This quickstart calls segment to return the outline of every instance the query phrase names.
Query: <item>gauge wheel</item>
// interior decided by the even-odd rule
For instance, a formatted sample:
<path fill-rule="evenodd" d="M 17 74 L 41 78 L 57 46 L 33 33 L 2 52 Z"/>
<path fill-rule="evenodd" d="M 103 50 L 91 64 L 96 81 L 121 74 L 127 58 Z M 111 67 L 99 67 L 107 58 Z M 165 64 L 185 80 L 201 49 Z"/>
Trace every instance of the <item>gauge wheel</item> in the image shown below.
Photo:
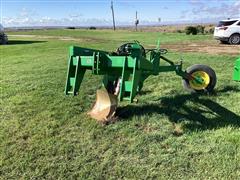
<path fill-rule="evenodd" d="M 235 45 L 240 44 L 240 34 L 232 34 L 229 39 L 229 44 L 231 44 Z"/>
<path fill-rule="evenodd" d="M 211 93 L 213 90 L 215 86 L 217 81 L 216 74 L 213 69 L 208 66 L 199 64 L 197 64 L 192 66 L 191 66 L 185 71 L 193 78 L 189 79 L 183 79 L 183 87 L 187 90 L 193 93 L 205 93 L 203 92 Z"/>

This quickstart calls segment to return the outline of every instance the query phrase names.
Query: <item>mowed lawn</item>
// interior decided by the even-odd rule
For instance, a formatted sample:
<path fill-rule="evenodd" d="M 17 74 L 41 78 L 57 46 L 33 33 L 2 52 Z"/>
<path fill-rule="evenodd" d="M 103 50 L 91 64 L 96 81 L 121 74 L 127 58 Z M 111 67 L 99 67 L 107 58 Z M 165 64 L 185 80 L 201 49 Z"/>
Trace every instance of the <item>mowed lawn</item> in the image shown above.
<path fill-rule="evenodd" d="M 87 113 L 95 99 L 95 92 L 101 85 L 101 76 L 93 76 L 89 71 L 85 77 L 78 96 L 74 97 L 65 97 L 64 91 L 67 70 L 68 46 L 73 45 L 112 51 L 125 42 L 136 40 L 140 41 L 145 46 L 153 46 L 159 37 L 161 44 L 210 41 L 214 41 L 210 35 L 187 36 L 183 34 L 147 32 L 140 32 L 101 30 L 92 31 L 88 30 L 38 30 L 23 32 L 12 32 L 8 35 L 22 34 L 38 36 L 9 36 L 10 44 L 6 46 L 0 46 L 1 69 L 0 80 L 1 84 L 0 125 L 0 179 L 122 179 L 238 179 L 240 174 L 240 83 L 232 81 L 233 66 L 236 56 L 227 55 L 196 53 L 183 53 L 175 52 L 170 49 L 167 57 L 177 62 L 182 58 L 184 59 L 184 68 L 194 64 L 205 64 L 211 66 L 216 72 L 218 80 L 214 94 L 197 96 L 189 94 L 182 87 L 181 78 L 172 73 L 163 73 L 158 76 L 151 76 L 146 80 L 141 95 L 136 96 L 140 102 L 131 104 L 124 102 L 120 103 L 118 121 L 108 125 L 102 125 L 88 117 Z"/>

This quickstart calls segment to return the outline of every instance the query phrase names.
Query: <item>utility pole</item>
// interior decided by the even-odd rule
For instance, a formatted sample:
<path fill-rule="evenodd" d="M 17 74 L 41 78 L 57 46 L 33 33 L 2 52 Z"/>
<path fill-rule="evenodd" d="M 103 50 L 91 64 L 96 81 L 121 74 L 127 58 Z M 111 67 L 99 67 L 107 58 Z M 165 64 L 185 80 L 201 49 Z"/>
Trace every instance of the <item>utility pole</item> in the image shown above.
<path fill-rule="evenodd" d="M 139 21 L 137 17 L 137 11 L 136 11 L 135 24 L 135 29 L 137 32 L 137 27 L 139 23 Z"/>
<path fill-rule="evenodd" d="M 113 7 L 113 1 L 111 1 L 111 8 L 112 12 L 113 24 L 113 30 L 115 31 L 116 28 L 115 25 L 114 10 Z"/>

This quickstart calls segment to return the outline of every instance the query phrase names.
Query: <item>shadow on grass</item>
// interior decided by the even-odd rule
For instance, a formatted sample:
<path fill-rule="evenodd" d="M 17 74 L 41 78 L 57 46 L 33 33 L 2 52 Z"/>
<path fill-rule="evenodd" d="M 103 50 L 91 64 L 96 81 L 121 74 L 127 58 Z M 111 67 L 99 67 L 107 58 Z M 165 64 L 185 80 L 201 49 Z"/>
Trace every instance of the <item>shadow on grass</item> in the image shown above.
<path fill-rule="evenodd" d="M 225 86 L 223 89 L 219 90 L 218 91 L 214 93 L 216 95 L 228 92 L 240 92 L 240 87 L 238 86 Z"/>
<path fill-rule="evenodd" d="M 199 130 L 213 129 L 227 126 L 240 127 L 240 116 L 208 98 L 201 95 L 193 95 L 189 94 L 187 95 L 177 95 L 173 97 L 163 97 L 159 99 L 156 103 L 138 106 L 139 105 L 129 105 L 125 107 L 119 108 L 117 112 L 117 116 L 121 119 L 124 120 L 134 116 L 149 115 L 154 113 L 163 114 L 169 117 L 169 120 L 175 123 L 178 123 L 184 120 L 185 124 L 184 127 L 190 130 Z M 227 89 L 235 90 L 239 92 L 239 88 L 235 89 L 234 87 L 226 87 L 226 88 L 215 93 L 220 94 Z"/>
<path fill-rule="evenodd" d="M 9 40 L 8 45 L 14 45 L 23 44 L 21 45 L 26 44 L 30 44 L 39 43 L 43 43 L 47 41 L 33 41 L 19 40 Z"/>
<path fill-rule="evenodd" d="M 141 95 L 145 95 L 152 92 L 153 91 L 147 90 L 143 91 L 141 91 L 137 94 Z"/>

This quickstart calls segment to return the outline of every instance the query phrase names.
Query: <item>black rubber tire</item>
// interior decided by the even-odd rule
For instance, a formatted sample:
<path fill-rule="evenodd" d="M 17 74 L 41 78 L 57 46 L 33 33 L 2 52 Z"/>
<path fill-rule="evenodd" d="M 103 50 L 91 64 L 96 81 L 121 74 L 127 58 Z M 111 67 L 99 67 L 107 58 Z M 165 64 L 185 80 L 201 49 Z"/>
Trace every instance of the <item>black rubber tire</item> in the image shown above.
<path fill-rule="evenodd" d="M 187 73 L 191 74 L 197 71 L 203 71 L 208 74 L 210 78 L 210 82 L 206 88 L 202 90 L 200 90 L 192 89 L 189 83 L 189 80 L 187 79 L 183 79 L 182 84 L 183 82 L 183 87 L 188 91 L 192 93 L 209 93 L 213 92 L 213 90 L 216 84 L 217 80 L 216 74 L 214 70 L 208 66 L 200 64 L 195 64 L 195 65 L 188 67 L 186 71 Z"/>
<path fill-rule="evenodd" d="M 3 41 L 3 45 L 4 45 L 8 44 L 8 40 L 7 37 L 4 37 Z"/>
<path fill-rule="evenodd" d="M 232 34 L 229 39 L 229 41 L 228 39 L 229 44 L 235 45 L 240 44 L 240 34 Z"/>
<path fill-rule="evenodd" d="M 4 45 L 7 44 L 8 44 L 8 39 L 7 35 L 3 33 L 3 34 L 0 35 L 0 44 Z"/>
<path fill-rule="evenodd" d="M 5 41 L 5 44 L 8 44 L 8 37 L 5 33 L 5 39 L 4 37 Z"/>

